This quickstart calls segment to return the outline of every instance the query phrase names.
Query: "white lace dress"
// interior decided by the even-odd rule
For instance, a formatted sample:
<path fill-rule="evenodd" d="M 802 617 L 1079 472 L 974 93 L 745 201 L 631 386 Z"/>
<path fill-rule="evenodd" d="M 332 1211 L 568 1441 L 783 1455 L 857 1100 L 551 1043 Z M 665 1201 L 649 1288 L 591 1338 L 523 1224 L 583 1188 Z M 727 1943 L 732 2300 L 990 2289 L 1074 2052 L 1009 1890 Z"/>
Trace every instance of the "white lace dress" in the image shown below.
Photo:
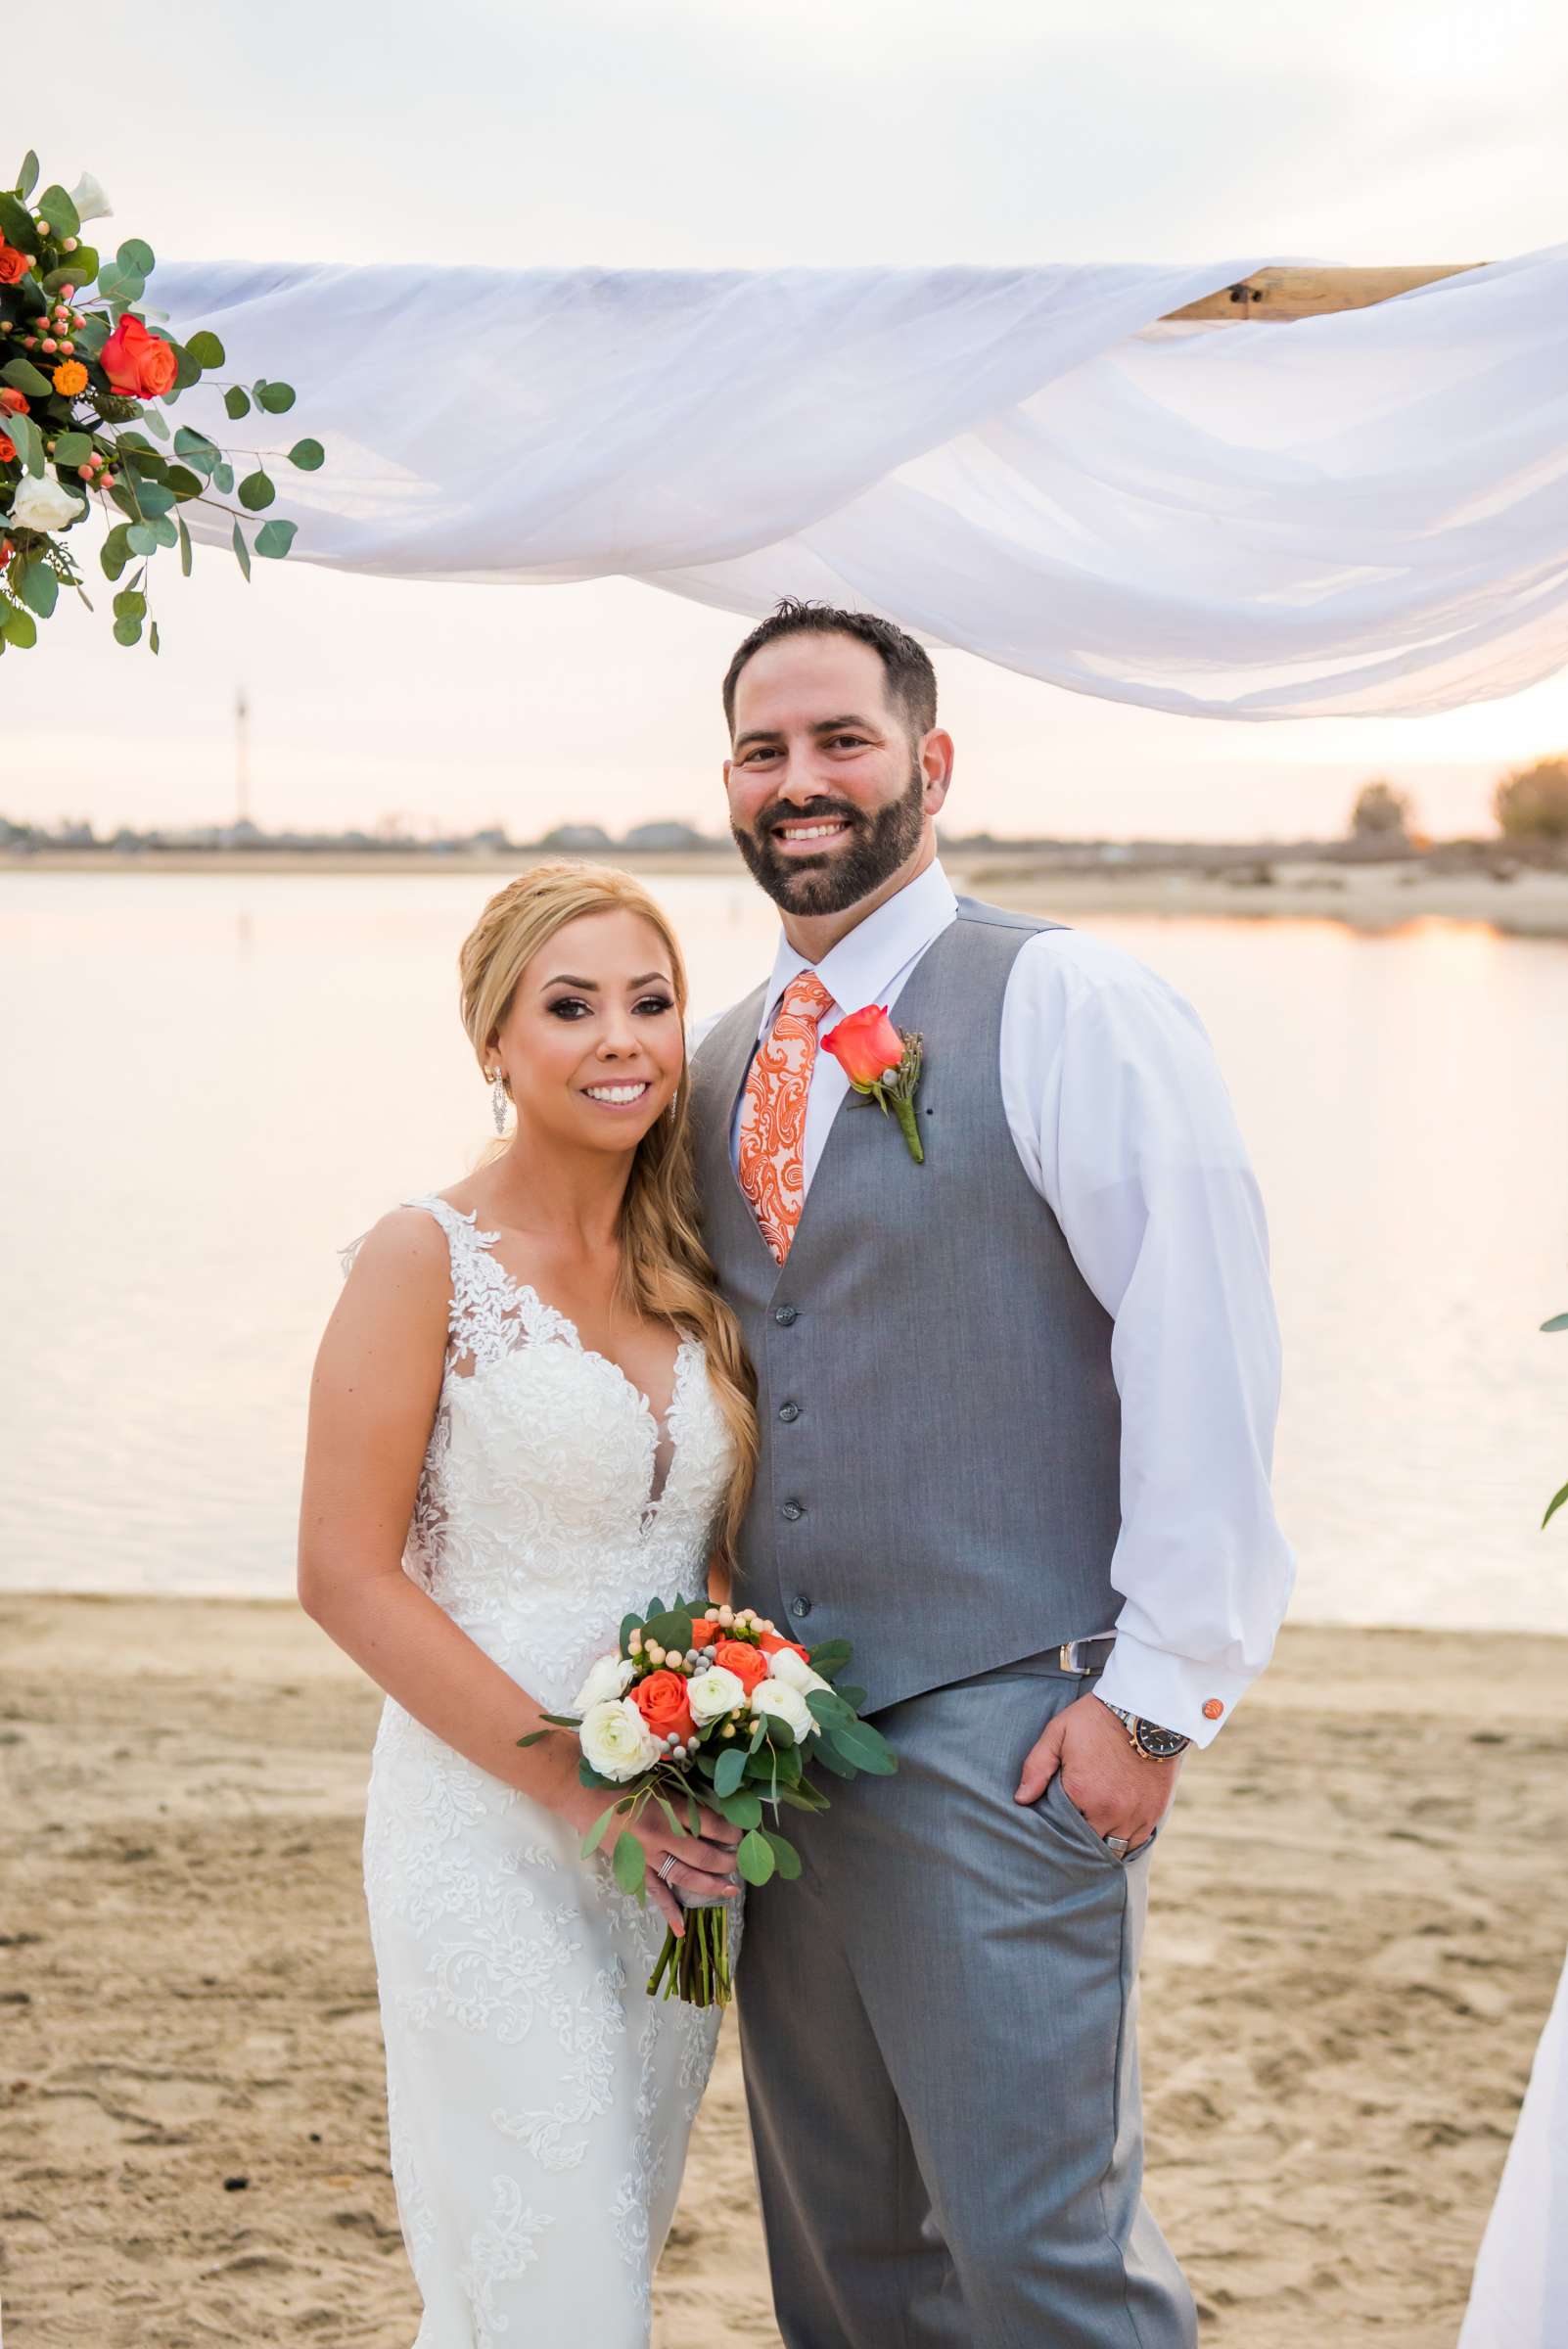
<path fill-rule="evenodd" d="M 644 1993 L 665 1930 L 659 1911 L 619 1894 L 601 1858 L 584 1863 L 573 1828 L 466 1760 L 388 1700 L 375 1745 L 363 1852 L 387 2057 L 392 2158 L 404 2237 L 425 2309 L 414 2349 L 646 2349 L 652 2275 L 674 2208 L 688 2137 L 712 2062 L 718 2017 Z M 725 1491 L 732 1451 L 697 1340 L 681 1344 L 668 1421 L 669 1473 L 654 1499 L 660 1431 L 648 1403 L 608 1359 L 584 1349 L 573 1324 L 503 1271 L 472 1217 L 420 1198 L 448 1238 L 452 1278 L 448 1363 L 404 1561 L 407 1573 L 546 1709 L 569 1709 L 592 1659 L 614 1645 L 625 1612 L 703 1589 L 711 1536 Z"/>

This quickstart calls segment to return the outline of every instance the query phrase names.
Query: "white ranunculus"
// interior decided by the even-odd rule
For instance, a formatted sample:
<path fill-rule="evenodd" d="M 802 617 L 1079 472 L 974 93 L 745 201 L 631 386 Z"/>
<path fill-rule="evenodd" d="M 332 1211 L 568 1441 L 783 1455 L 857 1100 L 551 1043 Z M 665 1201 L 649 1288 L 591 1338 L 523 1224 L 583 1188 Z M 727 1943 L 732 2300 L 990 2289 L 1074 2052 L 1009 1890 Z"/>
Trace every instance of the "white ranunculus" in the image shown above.
<path fill-rule="evenodd" d="M 602 1700 L 588 1711 L 579 1727 L 579 1743 L 585 1759 L 601 1776 L 619 1782 L 629 1780 L 653 1767 L 663 1750 L 630 1698 Z"/>
<path fill-rule="evenodd" d="M 687 1685 L 687 1700 L 694 1719 L 701 1727 L 746 1707 L 745 1685 L 737 1676 L 723 1667 L 715 1666 L 693 1675 Z"/>
<path fill-rule="evenodd" d="M 828 1688 L 832 1684 L 790 1647 L 773 1651 L 769 1659 L 770 1677 L 799 1691 L 803 1697 L 814 1689 Z"/>
<path fill-rule="evenodd" d="M 69 492 L 53 478 L 24 476 L 14 492 L 10 519 L 19 526 L 45 531 L 57 530 L 80 520 L 85 510 L 83 501 Z"/>
<path fill-rule="evenodd" d="M 817 1731 L 818 1726 L 807 1707 L 805 1694 L 780 1680 L 769 1679 L 759 1683 L 751 1694 L 750 1707 L 753 1714 L 770 1716 L 784 1722 L 794 1732 L 798 1744 L 808 1735 Z"/>
<path fill-rule="evenodd" d="M 92 173 L 84 172 L 69 196 L 82 224 L 96 218 L 111 216 L 113 209 L 105 190 Z"/>
<path fill-rule="evenodd" d="M 618 1700 L 625 1694 L 635 1675 L 635 1666 L 630 1660 L 621 1658 L 618 1653 L 610 1652 L 596 1660 L 570 1710 L 583 1715 L 600 1703 Z"/>

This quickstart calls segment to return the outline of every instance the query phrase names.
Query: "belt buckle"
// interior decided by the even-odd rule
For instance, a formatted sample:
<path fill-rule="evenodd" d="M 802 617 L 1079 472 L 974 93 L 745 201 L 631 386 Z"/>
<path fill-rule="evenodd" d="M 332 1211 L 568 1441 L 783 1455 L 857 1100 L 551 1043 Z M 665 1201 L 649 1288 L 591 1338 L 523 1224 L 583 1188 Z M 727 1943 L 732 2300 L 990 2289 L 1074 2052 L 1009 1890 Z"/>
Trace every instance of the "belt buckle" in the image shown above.
<path fill-rule="evenodd" d="M 1079 1677 L 1091 1677 L 1102 1670 L 1107 1659 L 1103 1657 L 1097 1662 L 1085 1661 L 1083 1652 L 1092 1646 L 1109 1650 L 1114 1643 L 1115 1633 L 1107 1633 L 1061 1643 L 1058 1651 L 1060 1668 Z"/>

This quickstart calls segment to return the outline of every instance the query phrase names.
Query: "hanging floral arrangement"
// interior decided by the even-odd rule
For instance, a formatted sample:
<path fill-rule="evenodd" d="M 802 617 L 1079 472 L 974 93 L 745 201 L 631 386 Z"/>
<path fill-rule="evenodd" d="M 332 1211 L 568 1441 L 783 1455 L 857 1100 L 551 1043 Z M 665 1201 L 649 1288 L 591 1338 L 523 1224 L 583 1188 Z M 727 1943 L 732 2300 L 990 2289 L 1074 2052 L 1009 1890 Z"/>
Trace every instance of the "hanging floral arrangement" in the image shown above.
<path fill-rule="evenodd" d="M 148 619 L 147 571 L 158 550 L 177 547 L 182 573 L 192 569 L 192 541 L 181 508 L 193 502 L 232 517 L 232 548 L 247 579 L 253 555 L 276 559 L 288 554 L 297 526 L 280 518 L 255 522 L 277 498 L 269 461 L 312 472 L 325 461 L 321 443 L 305 438 L 284 451 L 248 451 L 254 465 L 242 475 L 220 442 L 192 426 L 171 427 L 165 412 L 195 387 L 220 391 L 227 419 L 287 414 L 297 395 L 288 383 L 226 380 L 224 345 L 208 331 L 176 341 L 142 304 L 156 257 L 145 242 L 131 238 L 108 259 L 82 235 L 86 221 L 109 216 L 111 207 L 97 181 L 87 174 L 71 192 L 53 184 L 35 198 L 38 159 L 29 152 L 11 191 L 0 189 L 0 652 L 33 648 L 39 622 L 53 617 L 63 588 L 88 601 L 73 533 L 98 509 L 109 526 L 98 557 L 102 572 L 114 585 L 114 632 L 116 642 L 159 650 L 159 626 Z"/>

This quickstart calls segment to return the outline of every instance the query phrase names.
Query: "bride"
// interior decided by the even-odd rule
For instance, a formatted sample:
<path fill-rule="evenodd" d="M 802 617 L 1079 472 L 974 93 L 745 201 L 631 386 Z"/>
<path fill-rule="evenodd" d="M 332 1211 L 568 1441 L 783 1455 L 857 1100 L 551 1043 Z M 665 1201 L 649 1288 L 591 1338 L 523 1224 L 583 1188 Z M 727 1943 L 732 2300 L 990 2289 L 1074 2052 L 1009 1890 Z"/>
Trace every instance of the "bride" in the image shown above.
<path fill-rule="evenodd" d="M 649 1907 L 619 1893 L 602 1859 L 581 1860 L 579 1839 L 605 1799 L 578 1782 L 576 1741 L 560 1734 L 521 1749 L 544 1711 L 571 1710 L 591 1661 L 616 1644 L 625 1613 L 703 1589 L 725 1566 L 756 1455 L 751 1373 L 697 1234 L 687 1130 L 683 962 L 665 916 L 628 875 L 559 864 L 530 871 L 491 898 L 460 953 L 462 1020 L 511 1139 L 472 1177 L 391 1212 L 358 1246 L 314 1369 L 300 1536 L 300 1595 L 307 1611 L 387 1691 L 371 1773 L 363 1858 L 387 2057 L 392 2158 L 403 2232 L 425 2311 L 415 2349 L 489 2349 L 503 2340 L 644 2349 L 653 2273 L 675 2203 L 688 2136 L 713 2057 L 718 2016 L 644 1993 L 667 1924 L 682 1931 L 681 1894 L 735 1897 L 734 1828 L 706 1813 L 702 1839 L 678 1836 L 654 1808 L 636 1828 L 648 1854 Z"/>

